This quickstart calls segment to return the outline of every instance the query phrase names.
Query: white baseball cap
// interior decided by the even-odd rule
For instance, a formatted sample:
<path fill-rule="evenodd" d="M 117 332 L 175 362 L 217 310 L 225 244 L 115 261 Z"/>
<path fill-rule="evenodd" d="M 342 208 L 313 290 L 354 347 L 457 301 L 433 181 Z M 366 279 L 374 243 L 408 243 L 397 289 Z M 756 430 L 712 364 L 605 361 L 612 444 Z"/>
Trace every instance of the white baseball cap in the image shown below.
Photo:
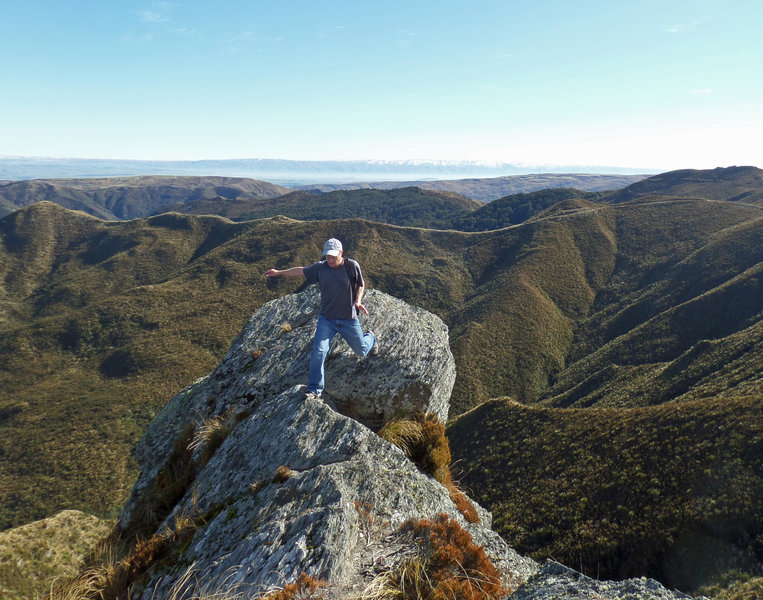
<path fill-rule="evenodd" d="M 323 253 L 324 256 L 339 256 L 343 250 L 341 242 L 338 239 L 332 238 L 327 240 L 324 246 Z"/>

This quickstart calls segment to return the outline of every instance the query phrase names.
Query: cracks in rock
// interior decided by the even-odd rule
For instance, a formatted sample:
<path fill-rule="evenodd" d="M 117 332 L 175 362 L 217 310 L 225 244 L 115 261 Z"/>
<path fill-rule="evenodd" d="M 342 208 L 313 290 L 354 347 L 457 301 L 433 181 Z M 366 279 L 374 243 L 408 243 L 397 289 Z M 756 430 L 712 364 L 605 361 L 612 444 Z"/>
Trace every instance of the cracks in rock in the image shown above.
<path fill-rule="evenodd" d="M 324 403 L 330 408 L 336 412 L 363 425 L 376 434 L 383 426 L 386 422 L 383 414 L 377 414 L 373 416 L 361 414 L 362 403 L 357 399 L 346 399 L 332 394 L 324 390 L 323 395 Z"/>

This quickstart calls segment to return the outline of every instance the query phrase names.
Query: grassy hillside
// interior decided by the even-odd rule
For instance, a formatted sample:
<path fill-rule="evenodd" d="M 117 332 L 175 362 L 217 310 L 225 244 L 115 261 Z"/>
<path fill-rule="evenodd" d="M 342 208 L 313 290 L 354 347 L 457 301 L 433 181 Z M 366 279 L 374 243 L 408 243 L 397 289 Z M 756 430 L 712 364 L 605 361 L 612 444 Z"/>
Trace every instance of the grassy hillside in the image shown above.
<path fill-rule="evenodd" d="M 239 221 L 258 219 L 280 215 L 303 220 L 320 220 L 350 218 L 361 218 L 402 226 L 435 227 L 450 223 L 454 216 L 470 212 L 482 207 L 482 203 L 450 193 L 427 191 L 414 187 L 386 191 L 366 189 L 347 191 L 337 191 L 317 195 L 304 192 L 294 192 L 272 199 L 240 199 L 233 201 L 203 200 L 172 208 L 177 211 L 188 214 L 215 214 Z"/>
<path fill-rule="evenodd" d="M 562 201 L 574 199 L 582 199 L 595 202 L 603 196 L 598 193 L 587 193 L 576 189 L 566 188 L 560 189 L 548 189 L 536 192 L 515 194 L 498 199 L 475 210 L 453 218 L 447 224 L 448 228 L 464 231 L 488 231 L 522 223 L 548 208 Z"/>
<path fill-rule="evenodd" d="M 644 176 L 563 175 L 542 174 L 498 178 L 427 182 L 419 182 L 415 185 L 391 182 L 361 186 L 317 186 L 310 191 L 317 193 L 296 192 L 264 182 L 241 178 L 207 177 L 170 177 L 154 176 L 82 179 L 56 179 L 13 182 L 0 182 L 0 217 L 39 201 L 49 201 L 108 220 L 132 219 L 167 212 L 219 215 L 238 221 L 281 215 L 303 219 L 363 218 L 398 225 L 449 228 L 471 231 L 482 231 L 517 224 L 553 204 L 555 189 L 570 185 L 582 190 L 618 189 L 631 182 L 638 181 Z M 572 196 L 596 199 L 597 195 L 566 189 L 556 201 Z M 499 199 L 494 207 L 484 207 L 482 201 Z M 477 216 L 470 214 L 483 207 Z"/>
<path fill-rule="evenodd" d="M 0 196 L 0 218 L 1 218 L 19 209 L 19 207 L 12 202 Z M 0 187 L 6 183 L 8 182 L 0 182 Z"/>
<path fill-rule="evenodd" d="M 484 204 L 450 193 L 427 191 L 417 187 L 386 190 L 360 189 L 314 194 L 298 191 L 273 199 L 223 198 L 205 199 L 172 206 L 171 210 L 186 214 L 202 214 L 223 216 L 235 221 L 244 221 L 281 215 L 302 220 L 323 220 L 343 218 L 362 218 L 393 225 L 448 229 L 471 232 L 497 230 L 526 221 L 563 200 L 579 199 L 595 202 L 607 198 L 606 194 L 569 189 L 555 189 L 509 196 Z"/>
<path fill-rule="evenodd" d="M 543 394 L 544 401 L 559 406 L 587 406 L 600 403 L 619 406 L 653 404 L 679 397 L 687 399 L 741 391 L 760 392 L 760 352 L 763 347 L 761 320 L 763 316 L 763 246 L 760 242 L 763 225 L 763 210 L 714 202 L 654 199 L 620 205 L 613 234 L 618 246 L 617 264 L 605 284 L 599 290 L 590 312 L 578 321 L 565 369 L 554 375 L 550 389 Z M 738 216 L 746 210 L 749 218 L 739 221 Z"/>
<path fill-rule="evenodd" d="M 399 230 L 387 236 L 383 227 L 359 221 L 301 223 L 281 218 L 237 225 L 222 219 L 168 214 L 133 222 L 106 223 L 44 202 L 0 220 L 0 315 L 3 325 L 0 335 L 0 431 L 0 522 L 2 527 L 38 519 L 66 506 L 100 514 L 120 506 L 135 474 L 128 451 L 158 408 L 180 389 L 215 366 L 252 311 L 266 301 L 298 288 L 295 280 L 267 280 L 261 275 L 272 265 L 307 264 L 319 258 L 324 240 L 338 234 L 353 255 L 359 239 L 377 239 L 373 259 L 363 261 L 369 276 L 422 268 L 412 251 L 419 244 L 420 230 Z M 431 276 L 432 287 L 448 290 L 452 270 L 444 268 Z M 440 309 L 460 299 L 444 295 L 438 302 Z M 399 247 L 412 249 L 390 266 Z"/>
<path fill-rule="evenodd" d="M 690 402 L 671 402 L 659 406 L 633 409 L 562 409 L 527 407 L 510 400 L 493 400 L 460 417 L 447 430 L 453 457 L 463 468 L 461 484 L 494 513 L 494 527 L 513 547 L 538 559 L 550 557 L 597 577 L 614 578 L 648 575 L 687 592 L 737 573 L 760 574 L 763 552 L 763 426 L 761 396 L 730 399 L 711 398 Z"/>
<path fill-rule="evenodd" d="M 349 256 L 360 260 L 369 285 L 439 314 L 449 325 L 458 374 L 450 414 L 459 414 L 490 398 L 509 394 L 522 401 L 565 405 L 647 405 L 668 400 L 749 394 L 760 389 L 761 346 L 755 239 L 760 239 L 760 210 L 745 205 L 697 200 L 640 202 L 606 206 L 573 198 L 553 206 L 522 225 L 480 234 L 398 227 L 356 219 L 302 222 L 280 217 L 235 224 L 222 218 L 169 214 L 127 222 L 106 222 L 44 202 L 0 219 L 0 501 L 0 528 L 23 523 L 72 507 L 102 515 L 120 506 L 135 474 L 128 451 L 159 407 L 174 393 L 215 366 L 251 312 L 266 301 L 299 288 L 298 280 L 264 280 L 265 269 L 316 261 L 326 237 L 342 238 Z M 690 326 L 704 305 L 711 311 L 694 330 Z"/>
<path fill-rule="evenodd" d="M 713 200 L 719 200 L 757 204 L 763 203 L 763 170 L 749 166 L 718 168 L 710 170 L 681 170 L 668 172 L 650 177 L 612 194 L 611 202 L 623 202 L 650 195 L 697 197 Z"/>
<path fill-rule="evenodd" d="M 113 526 L 113 521 L 105 521 L 78 511 L 67 510 L 49 518 L 27 524 L 11 530 L 0 532 L 0 596 L 6 600 L 38 597 L 50 591 L 51 584 L 55 579 L 73 577 L 79 573 L 83 560 L 109 533 Z"/>
<path fill-rule="evenodd" d="M 218 177 L 190 177 L 146 176 L 109 178 L 32 180 L 6 183 L 0 186 L 0 210 L 5 207 L 15 210 L 42 201 L 51 201 L 70 209 L 83 211 L 100 218 L 110 220 L 138 218 L 161 212 L 171 205 L 215 197 L 236 198 L 242 196 L 254 198 L 271 198 L 287 193 L 288 189 L 265 182 L 250 179 Z"/>

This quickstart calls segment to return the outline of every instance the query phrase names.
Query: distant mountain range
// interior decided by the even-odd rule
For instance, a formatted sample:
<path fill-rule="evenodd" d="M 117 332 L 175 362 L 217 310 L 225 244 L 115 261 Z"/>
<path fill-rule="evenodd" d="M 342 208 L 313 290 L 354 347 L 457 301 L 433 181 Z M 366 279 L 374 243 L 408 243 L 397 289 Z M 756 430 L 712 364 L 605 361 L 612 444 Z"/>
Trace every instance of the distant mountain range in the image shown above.
<path fill-rule="evenodd" d="M 174 176 L 158 175 L 102 178 L 42 179 L 0 182 L 0 217 L 33 203 L 45 200 L 107 220 L 133 219 L 171 211 L 193 214 L 215 214 L 239 221 L 281 214 L 299 219 L 362 217 L 395 224 L 449 228 L 453 217 L 479 209 L 484 201 L 492 201 L 510 195 L 563 188 L 572 188 L 583 191 L 616 190 L 640 180 L 645 176 L 557 174 L 542 174 L 480 179 L 451 180 L 434 182 L 362 184 L 312 186 L 299 191 L 255 179 L 213 176 Z"/>
<path fill-rule="evenodd" d="M 487 202 L 510 195 L 559 188 L 573 188 L 585 191 L 605 191 L 623 188 L 646 178 L 646 174 L 621 175 L 607 174 L 573 173 L 534 173 L 530 174 L 487 178 L 475 178 L 451 180 L 421 181 L 389 181 L 342 184 L 333 183 L 299 186 L 301 190 L 312 192 L 346 191 L 365 188 L 386 190 L 407 187 L 416 187 L 427 190 L 455 193 L 476 200 Z"/>
<path fill-rule="evenodd" d="M 67 178 L 113 177 L 137 175 L 208 175 L 262 179 L 287 186 L 305 184 L 369 181 L 447 179 L 494 177 L 542 172 L 555 173 L 581 173 L 624 174 L 657 173 L 657 170 L 590 166 L 523 166 L 511 164 L 470 161 L 416 160 L 392 161 L 368 160 L 340 161 L 305 161 L 270 159 L 241 159 L 185 161 L 156 161 L 23 157 L 0 157 L 0 180 Z"/>

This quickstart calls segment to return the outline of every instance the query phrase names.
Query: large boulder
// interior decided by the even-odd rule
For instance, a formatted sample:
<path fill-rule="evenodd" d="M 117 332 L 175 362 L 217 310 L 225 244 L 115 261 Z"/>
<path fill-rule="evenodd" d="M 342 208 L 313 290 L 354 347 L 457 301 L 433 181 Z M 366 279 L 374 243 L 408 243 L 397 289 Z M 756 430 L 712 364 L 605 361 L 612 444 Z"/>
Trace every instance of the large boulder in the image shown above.
<path fill-rule="evenodd" d="M 319 308 L 320 298 L 316 285 L 301 293 L 288 295 L 265 304 L 254 313 L 232 344 L 226 355 L 213 372 L 193 383 L 171 400 L 149 426 L 135 453 L 141 472 L 124 513 L 129 516 L 133 502 L 154 479 L 185 429 L 192 424 L 233 412 L 250 413 L 265 400 L 271 399 L 295 386 L 307 384 L 309 360 Z M 448 344 L 448 330 L 444 323 L 434 315 L 381 292 L 369 289 L 363 297 L 370 314 L 362 320 L 363 330 L 373 330 L 379 341 L 380 353 L 360 359 L 338 335 L 326 360 L 326 387 L 324 399 L 330 406 L 375 430 L 393 416 L 421 411 L 435 413 L 443 424 L 447 420 L 450 394 L 455 380 L 455 363 Z"/>
<path fill-rule="evenodd" d="M 339 340 L 326 360 L 327 399 L 306 399 L 304 390 L 319 298 L 314 289 L 267 303 L 252 316 L 217 369 L 173 398 L 151 424 L 135 452 L 142 472 L 120 517 L 119 527 L 125 534 L 146 536 L 173 526 L 184 515 L 205 515 L 178 562 L 165 568 L 155 567 L 145 584 L 145 598 L 163 597 L 191 576 L 177 565 L 187 565 L 208 590 L 234 586 L 250 595 L 293 581 L 303 572 L 330 583 L 333 597 L 352 597 L 370 583 L 378 569 L 391 569 L 414 549 L 400 529 L 404 523 L 448 515 L 466 529 L 496 565 L 507 588 L 515 588 L 535 571 L 537 564 L 516 554 L 490 528 L 491 514 L 477 506 L 480 523 L 468 523 L 444 486 L 419 470 L 400 449 L 373 432 L 385 420 L 401 413 L 435 413 L 444 422 L 455 372 L 445 324 L 435 316 L 382 293 L 369 290 L 364 301 L 372 314 L 363 318 L 364 329 L 374 330 L 380 341 L 381 353 L 361 359 Z"/>

